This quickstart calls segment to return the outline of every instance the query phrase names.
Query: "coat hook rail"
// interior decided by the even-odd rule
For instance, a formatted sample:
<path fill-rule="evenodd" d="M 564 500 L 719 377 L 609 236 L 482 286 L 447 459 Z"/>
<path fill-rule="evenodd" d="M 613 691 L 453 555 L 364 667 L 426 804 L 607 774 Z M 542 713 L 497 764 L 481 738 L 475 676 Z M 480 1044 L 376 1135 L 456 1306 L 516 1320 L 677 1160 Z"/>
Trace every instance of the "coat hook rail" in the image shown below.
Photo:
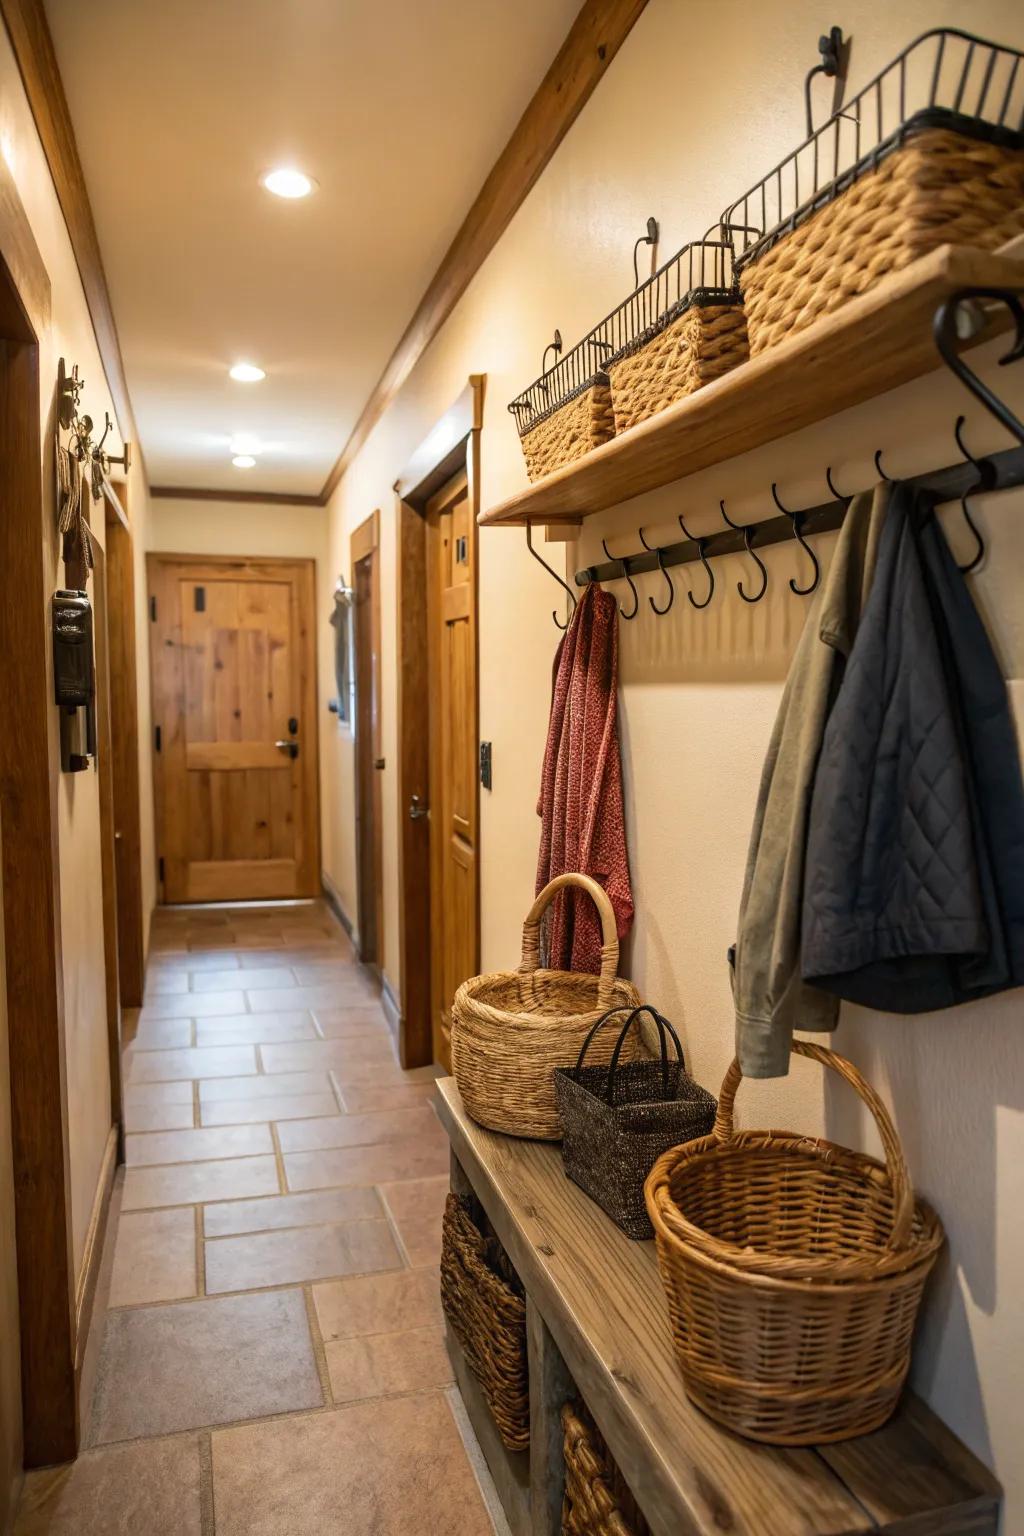
<path fill-rule="evenodd" d="M 584 587 L 591 581 L 608 581 L 636 576 L 668 567 L 697 562 L 703 556 L 710 558 L 745 551 L 744 535 L 740 527 L 710 534 L 699 539 L 688 539 L 658 548 L 652 547 L 636 554 L 577 571 L 574 578 L 577 586 Z M 939 504 L 960 500 L 978 489 L 978 469 L 968 460 L 910 479 L 905 483 L 933 495 Z M 1024 448 L 1014 448 L 989 456 L 986 462 L 992 466 L 992 484 L 986 489 L 1003 490 L 1024 486 Z M 834 531 L 840 527 L 850 501 L 848 496 L 802 510 L 802 533 L 807 536 Z M 793 543 L 793 523 L 789 514 L 749 525 L 755 530 L 758 551 L 773 543 Z"/>

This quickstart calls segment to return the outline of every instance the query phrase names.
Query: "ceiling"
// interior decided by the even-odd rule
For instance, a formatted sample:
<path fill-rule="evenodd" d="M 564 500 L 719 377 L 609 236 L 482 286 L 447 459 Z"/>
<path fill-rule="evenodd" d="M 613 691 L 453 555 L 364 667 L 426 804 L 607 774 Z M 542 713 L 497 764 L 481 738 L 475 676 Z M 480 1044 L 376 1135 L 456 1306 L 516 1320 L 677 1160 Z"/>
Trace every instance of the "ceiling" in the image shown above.
<path fill-rule="evenodd" d="M 156 485 L 316 495 L 457 229 L 569 29 L 581 0 L 280 0 L 177 0 L 170 6 L 126 0 L 45 0 L 91 201 L 149 478 Z M 279 163 L 299 166 L 319 182 L 319 191 L 301 203 L 278 200 L 261 189 L 258 177 Z M 238 433 L 259 437 L 264 448 L 250 471 L 233 468 L 229 443 Z M 257 362 L 268 374 L 259 385 L 234 384 L 226 370 L 239 359 Z"/>

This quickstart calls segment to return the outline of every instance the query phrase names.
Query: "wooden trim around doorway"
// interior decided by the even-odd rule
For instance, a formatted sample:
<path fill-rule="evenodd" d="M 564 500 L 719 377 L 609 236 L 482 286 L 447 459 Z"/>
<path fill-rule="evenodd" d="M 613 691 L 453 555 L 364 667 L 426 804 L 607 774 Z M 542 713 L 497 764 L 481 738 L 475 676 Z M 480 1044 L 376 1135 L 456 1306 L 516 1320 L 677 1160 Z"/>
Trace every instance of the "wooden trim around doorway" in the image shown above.
<path fill-rule="evenodd" d="M 367 745 L 359 740 L 358 724 L 361 711 L 359 699 L 359 672 L 361 660 L 356 647 L 352 663 L 356 670 L 355 749 L 355 781 L 357 816 L 357 939 L 360 959 L 383 974 L 384 956 L 383 909 L 382 779 L 384 761 L 382 753 L 381 644 L 381 598 L 379 545 L 380 513 L 378 509 L 353 530 L 350 541 L 351 581 L 354 590 L 357 584 L 356 566 L 364 560 L 371 561 L 371 608 L 370 707 L 371 733 L 369 746 L 371 785 L 368 807 L 362 804 L 361 755 Z M 370 823 L 373 906 L 372 942 L 368 942 L 366 916 L 363 910 L 361 840 L 367 817 Z"/>
<path fill-rule="evenodd" d="M 118 965 L 121 1005 L 125 1007 L 141 1007 L 144 983 L 144 912 L 143 908 L 135 602 L 135 579 L 133 539 L 124 513 L 125 486 L 117 486 L 118 510 L 106 502 L 106 598 L 110 685 L 109 693 L 116 883 Z"/>

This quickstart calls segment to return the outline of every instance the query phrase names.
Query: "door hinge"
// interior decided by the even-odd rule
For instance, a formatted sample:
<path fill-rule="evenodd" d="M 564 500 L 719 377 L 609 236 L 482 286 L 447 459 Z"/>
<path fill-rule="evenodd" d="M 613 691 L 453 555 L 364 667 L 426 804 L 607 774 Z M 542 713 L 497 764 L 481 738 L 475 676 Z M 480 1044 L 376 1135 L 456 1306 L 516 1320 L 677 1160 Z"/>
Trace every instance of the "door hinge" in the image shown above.
<path fill-rule="evenodd" d="M 488 790 L 492 790 L 492 743 L 488 741 L 481 741 L 479 745 L 479 778 L 481 786 Z"/>
<path fill-rule="evenodd" d="M 455 563 L 460 564 L 468 563 L 468 541 L 467 536 L 463 535 L 456 538 L 455 543 Z"/>
<path fill-rule="evenodd" d="M 165 873 L 164 858 L 161 854 L 158 859 L 158 876 L 160 883 L 164 883 Z"/>
<path fill-rule="evenodd" d="M 156 725 L 154 729 L 154 743 L 155 751 L 159 753 L 162 749 L 162 733 L 160 725 Z"/>
<path fill-rule="evenodd" d="M 201 586 L 194 587 L 194 607 L 196 612 L 204 612 L 206 607 L 205 598 L 205 587 Z"/>
<path fill-rule="evenodd" d="M 149 600 L 149 610 L 151 622 L 156 622 L 157 616 L 157 600 L 155 596 L 151 596 Z"/>

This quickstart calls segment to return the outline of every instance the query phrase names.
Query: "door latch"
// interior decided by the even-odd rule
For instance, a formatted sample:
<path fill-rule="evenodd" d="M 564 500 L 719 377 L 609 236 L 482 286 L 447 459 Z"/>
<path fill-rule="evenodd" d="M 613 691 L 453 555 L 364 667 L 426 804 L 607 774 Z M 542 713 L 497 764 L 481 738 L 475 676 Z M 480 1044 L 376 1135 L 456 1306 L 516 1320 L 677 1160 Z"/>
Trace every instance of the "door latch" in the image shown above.
<path fill-rule="evenodd" d="M 298 743 L 293 740 L 285 739 L 279 739 L 274 742 L 276 748 L 287 755 L 294 761 L 299 755 L 299 748 Z"/>
<path fill-rule="evenodd" d="M 419 795 L 414 794 L 411 798 L 409 808 L 409 818 L 415 821 L 429 816 L 429 806 L 423 803 Z"/>

